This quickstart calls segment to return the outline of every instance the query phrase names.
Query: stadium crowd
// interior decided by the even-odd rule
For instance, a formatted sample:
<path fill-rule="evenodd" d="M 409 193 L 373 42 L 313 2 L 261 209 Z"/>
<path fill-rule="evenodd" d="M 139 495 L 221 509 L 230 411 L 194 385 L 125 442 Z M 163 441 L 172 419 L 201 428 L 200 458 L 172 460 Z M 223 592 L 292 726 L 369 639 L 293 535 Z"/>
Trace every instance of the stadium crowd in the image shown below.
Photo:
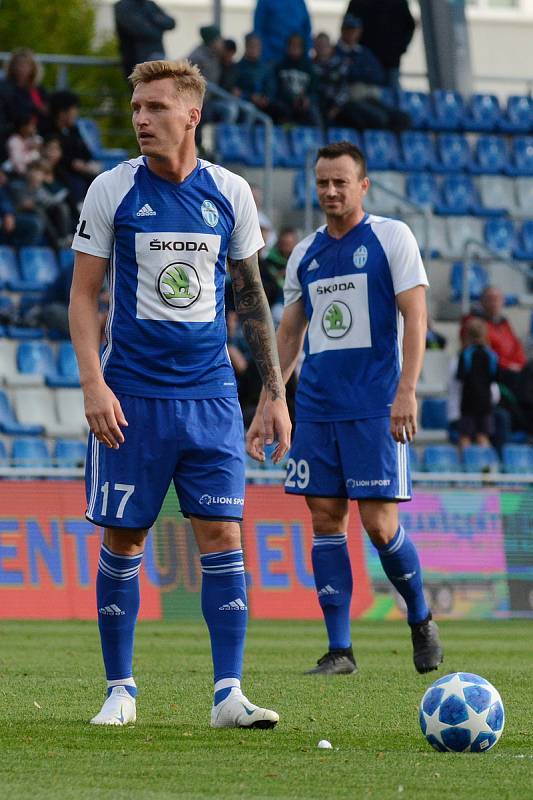
<path fill-rule="evenodd" d="M 224 39 L 215 24 L 199 28 L 200 41 L 187 56 L 209 80 L 239 100 L 244 100 L 280 124 L 404 130 L 410 126 L 409 116 L 394 105 L 394 89 L 398 88 L 400 59 L 410 43 L 415 27 L 406 0 L 386 0 L 377 6 L 369 0 L 351 0 L 340 25 L 338 41 L 334 42 L 323 32 L 314 33 L 304 0 L 258 0 L 253 28 L 240 47 L 233 39 Z M 29 49 L 14 50 L 0 82 L 0 246 L 48 245 L 58 251 L 70 246 L 85 190 L 104 166 L 95 160 L 78 127 L 79 98 L 69 90 L 49 92 L 42 86 L 42 70 Z M 450 361 L 448 419 L 451 442 L 463 444 L 491 442 L 500 450 L 516 431 L 533 438 L 533 361 L 528 361 L 522 343 L 502 313 L 503 295 L 495 286 L 486 288 L 479 302 L 461 322 L 461 352 Z M 125 76 L 137 61 L 165 56 L 162 33 L 173 28 L 176 22 L 154 4 L 122 0 L 115 7 L 115 17 Z M 283 286 L 286 263 L 302 232 L 288 226 L 276 231 L 263 210 L 260 188 L 253 189 L 266 245 L 260 254 L 261 273 L 275 323 L 279 322 L 283 305 Z M 67 306 L 73 265 L 69 260 L 58 279 L 32 305 L 6 306 L 1 312 L 0 323 L 44 327 L 68 337 Z M 229 284 L 226 296 L 229 353 L 238 379 L 240 399 L 246 423 L 251 419 L 261 389 L 259 375 L 238 325 Z M 238 105 L 208 94 L 203 116 L 205 122 L 249 122 L 250 116 Z M 431 326 L 428 331 L 427 348 L 445 347 L 447 341 Z M 287 387 L 291 413 L 295 379 Z M 105 319 L 106 296 L 102 296 L 102 314 Z"/>

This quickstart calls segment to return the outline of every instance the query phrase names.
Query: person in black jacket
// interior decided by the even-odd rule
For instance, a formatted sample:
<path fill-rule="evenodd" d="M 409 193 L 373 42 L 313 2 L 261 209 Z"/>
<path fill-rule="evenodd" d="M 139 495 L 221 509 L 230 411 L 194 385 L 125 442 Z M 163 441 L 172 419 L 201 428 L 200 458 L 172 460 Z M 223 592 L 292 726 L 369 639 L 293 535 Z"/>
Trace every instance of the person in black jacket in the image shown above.
<path fill-rule="evenodd" d="M 127 79 L 137 63 L 165 58 L 165 51 L 163 43 L 163 33 L 175 28 L 176 24 L 175 20 L 167 14 L 152 0 L 119 0 L 114 7 L 115 22 L 124 72 Z"/>
<path fill-rule="evenodd" d="M 474 443 L 485 446 L 490 446 L 490 438 L 494 433 L 494 410 L 491 385 L 498 380 L 498 358 L 495 352 L 488 347 L 487 325 L 482 319 L 472 318 L 465 326 L 463 338 L 465 348 L 460 352 L 456 378 L 462 383 L 461 406 L 461 416 L 459 421 L 460 445 L 464 447 Z"/>
<path fill-rule="evenodd" d="M 275 74 L 277 87 L 275 101 L 275 121 L 279 123 L 295 123 L 301 125 L 320 125 L 321 121 L 316 94 L 316 78 L 313 65 L 305 52 L 304 38 L 298 34 L 292 34 L 288 40 L 285 57 L 276 67 Z"/>
<path fill-rule="evenodd" d="M 363 25 L 363 34 L 360 43 L 372 51 L 386 71 L 388 85 L 392 88 L 399 88 L 400 59 L 406 51 L 415 31 L 415 22 L 411 14 L 407 0 L 350 0 L 346 13 L 362 19 Z"/>

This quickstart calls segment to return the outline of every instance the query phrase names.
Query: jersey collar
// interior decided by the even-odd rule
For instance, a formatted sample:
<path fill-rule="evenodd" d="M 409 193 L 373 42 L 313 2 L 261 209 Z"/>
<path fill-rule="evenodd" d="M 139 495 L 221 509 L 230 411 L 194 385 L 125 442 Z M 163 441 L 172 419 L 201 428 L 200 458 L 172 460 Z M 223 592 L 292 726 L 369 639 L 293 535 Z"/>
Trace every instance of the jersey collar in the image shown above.
<path fill-rule="evenodd" d="M 196 177 L 201 167 L 200 159 L 196 159 L 196 165 L 192 172 L 182 181 L 178 183 L 173 182 L 161 177 L 151 170 L 147 162 L 147 157 L 143 155 L 143 163 L 151 179 L 164 185 L 167 187 L 171 187 L 178 191 L 185 189 Z"/>
<path fill-rule="evenodd" d="M 348 231 L 341 237 L 337 238 L 330 235 L 327 228 L 327 223 L 324 227 L 323 233 L 331 242 L 335 242 L 339 243 L 345 240 L 347 237 L 351 236 L 354 232 L 359 230 L 366 222 L 368 219 L 369 215 L 366 211 L 363 217 L 360 222 Z"/>

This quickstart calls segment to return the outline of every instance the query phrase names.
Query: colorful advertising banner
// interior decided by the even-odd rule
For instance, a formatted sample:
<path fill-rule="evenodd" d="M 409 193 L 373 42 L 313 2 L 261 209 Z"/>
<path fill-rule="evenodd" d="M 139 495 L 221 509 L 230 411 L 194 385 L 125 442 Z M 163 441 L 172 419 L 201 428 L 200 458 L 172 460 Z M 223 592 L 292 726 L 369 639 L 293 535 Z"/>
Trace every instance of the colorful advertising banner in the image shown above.
<path fill-rule="evenodd" d="M 417 488 L 414 501 L 401 505 L 401 517 L 405 530 L 417 545 L 424 569 L 426 589 L 437 617 L 474 618 L 521 616 L 533 617 L 533 491 L 525 486 L 513 488 Z M 0 481 L 0 618 L 39 619 L 95 619 L 95 582 L 101 531 L 84 519 L 85 498 L 82 481 Z M 284 494 L 281 485 L 249 485 L 243 531 L 250 611 L 255 618 L 318 619 L 321 615 L 316 596 L 310 560 L 312 533 L 309 514 L 303 498 Z M 146 619 L 200 619 L 201 570 L 191 524 L 182 517 L 172 490 L 147 541 L 141 574 L 142 616 Z M 403 615 L 402 601 L 385 579 L 377 554 L 361 527 L 356 505 L 352 504 L 349 545 L 355 584 L 352 617 L 397 619 Z"/>

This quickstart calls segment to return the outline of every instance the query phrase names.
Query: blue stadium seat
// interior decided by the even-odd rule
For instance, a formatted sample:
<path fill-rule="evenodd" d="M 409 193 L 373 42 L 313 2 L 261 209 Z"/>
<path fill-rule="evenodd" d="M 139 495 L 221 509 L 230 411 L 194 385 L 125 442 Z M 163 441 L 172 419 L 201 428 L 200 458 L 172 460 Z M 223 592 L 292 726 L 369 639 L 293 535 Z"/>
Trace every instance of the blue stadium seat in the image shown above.
<path fill-rule="evenodd" d="M 305 197 L 306 193 L 305 188 L 306 174 L 304 171 L 300 171 L 295 175 L 294 182 L 294 189 L 295 207 L 302 210 L 305 206 Z M 312 192 L 313 206 L 316 210 L 320 208 L 316 189 L 316 185 L 314 181 L 312 181 Z"/>
<path fill-rule="evenodd" d="M 76 440 L 66 440 L 58 439 L 56 443 L 54 451 L 54 460 L 58 466 L 69 467 L 76 467 L 84 465 L 86 453 L 86 443 Z"/>
<path fill-rule="evenodd" d="M 463 172 L 469 170 L 472 162 L 472 158 L 469 145 L 466 137 L 461 134 L 455 133 L 442 133 L 436 137 L 436 143 L 438 158 L 436 166 L 436 170 L 440 172 Z"/>
<path fill-rule="evenodd" d="M 502 450 L 502 462 L 505 473 L 514 473 L 529 474 L 533 473 L 533 446 L 525 444 L 505 444 Z"/>
<path fill-rule="evenodd" d="M 487 447 L 473 444 L 464 448 L 462 455 L 464 468 L 465 472 L 483 472 L 496 471 L 498 467 L 498 458 L 495 450 L 491 447 Z"/>
<path fill-rule="evenodd" d="M 53 351 L 50 345 L 46 342 L 23 342 L 18 346 L 17 355 L 17 366 L 20 372 L 27 374 L 34 374 L 41 375 L 46 379 L 55 377 L 57 373 Z"/>
<path fill-rule="evenodd" d="M 19 423 L 6 393 L 0 390 L 0 431 L 9 435 L 40 435 L 44 430 L 43 426 L 37 425 L 26 425 Z"/>
<path fill-rule="evenodd" d="M 520 260 L 533 261 L 533 220 L 526 220 L 523 223 L 518 235 L 517 245 L 513 252 L 513 258 Z"/>
<path fill-rule="evenodd" d="M 507 169 L 507 173 L 512 176 L 533 176 L 533 136 L 525 137 L 514 137 L 512 144 L 510 163 Z"/>
<path fill-rule="evenodd" d="M 291 153 L 286 132 L 281 126 L 273 126 L 273 163 L 275 167 L 291 167 L 293 166 Z M 265 127 L 261 125 L 256 127 L 254 141 L 259 166 L 265 163 Z"/>
<path fill-rule="evenodd" d="M 459 92 L 441 89 L 435 89 L 432 95 L 434 114 L 434 119 L 433 126 L 435 130 L 450 131 L 458 131 L 464 129 L 464 122 L 465 112 L 463 99 Z"/>
<path fill-rule="evenodd" d="M 486 245 L 491 249 L 503 255 L 510 255 L 513 250 L 516 246 L 516 234 L 513 222 L 509 219 L 505 218 L 494 218 L 489 220 L 485 223 L 484 230 L 484 240 Z"/>
<path fill-rule="evenodd" d="M 498 129 L 502 117 L 502 113 L 498 99 L 495 95 L 489 94 L 474 94 L 470 99 L 465 112 L 464 121 L 465 130 L 477 132 L 491 132 Z"/>
<path fill-rule="evenodd" d="M 63 248 L 59 250 L 58 256 L 59 266 L 62 272 L 73 267 L 75 254 L 71 248 Z"/>
<path fill-rule="evenodd" d="M 462 471 L 462 469 L 457 448 L 454 445 L 448 444 L 426 446 L 424 453 L 424 467 L 426 471 L 435 473 L 442 472 L 455 472 Z"/>
<path fill-rule="evenodd" d="M 42 290 L 55 281 L 59 274 L 59 268 L 54 251 L 48 247 L 21 247 L 19 251 L 19 255 L 21 279 L 20 291 L 37 291 Z"/>
<path fill-rule="evenodd" d="M 105 169 L 110 169 L 128 158 L 128 154 L 126 150 L 121 148 L 104 148 L 101 141 L 101 136 L 99 128 L 96 122 L 89 118 L 78 118 L 77 123 L 78 129 L 93 158 L 98 161 L 102 162 Z"/>
<path fill-rule="evenodd" d="M 413 91 L 400 90 L 398 99 L 399 103 L 399 108 L 410 116 L 412 127 L 415 129 L 431 129 L 433 126 L 433 114 L 431 106 L 430 96 L 426 93 Z"/>
<path fill-rule="evenodd" d="M 333 143 L 341 141 L 348 141 L 361 148 L 361 138 L 359 133 L 355 130 L 351 128 L 336 127 L 328 128 L 327 135 L 327 143 Z"/>
<path fill-rule="evenodd" d="M 507 145 L 505 140 L 502 136 L 487 135 L 483 135 L 478 138 L 475 148 L 475 155 L 471 170 L 474 174 L 496 174 L 505 173 L 509 166 L 509 155 Z"/>
<path fill-rule="evenodd" d="M 489 278 L 485 269 L 479 263 L 471 263 L 468 267 L 468 282 L 469 298 L 472 302 L 478 300 L 482 292 L 489 284 Z M 462 299 L 463 287 L 463 273 L 465 266 L 460 260 L 453 263 L 450 274 L 450 301 L 457 302 Z"/>
<path fill-rule="evenodd" d="M 445 429 L 448 427 L 447 414 L 447 402 L 445 398 L 426 397 L 422 402 L 421 419 L 422 428 L 433 430 L 440 429 Z"/>
<path fill-rule="evenodd" d="M 438 200 L 438 188 L 435 177 L 430 173 L 416 173 L 407 177 L 405 187 L 407 196 L 412 202 L 425 207 L 432 207 Z"/>
<path fill-rule="evenodd" d="M 57 370 L 56 374 L 48 375 L 46 381 L 49 386 L 56 388 L 78 387 L 80 385 L 79 370 L 78 364 L 73 346 L 71 342 L 62 342 L 59 346 L 57 360 Z"/>
<path fill-rule="evenodd" d="M 505 213 L 504 209 L 487 209 L 482 206 L 480 202 L 477 190 L 470 176 L 462 174 L 451 174 L 445 175 L 441 187 L 441 200 L 435 207 L 436 214 L 451 215 L 467 215 L 472 214 L 478 216 L 493 216 Z"/>
<path fill-rule="evenodd" d="M 515 96 L 508 96 L 506 109 L 499 124 L 500 130 L 509 133 L 527 133 L 531 131 L 533 127 L 533 106 L 531 98 L 527 96 Z"/>
<path fill-rule="evenodd" d="M 245 125 L 218 123 L 215 129 L 215 146 L 219 160 L 223 162 L 232 162 L 243 163 L 247 165 L 253 165 L 255 162 L 255 156 L 250 127 Z"/>
<path fill-rule="evenodd" d="M 392 170 L 397 169 L 399 162 L 398 148 L 396 138 L 390 131 L 374 130 L 367 130 L 363 132 L 364 150 L 369 170 Z"/>
<path fill-rule="evenodd" d="M 433 142 L 429 134 L 421 131 L 405 131 L 400 136 L 402 155 L 402 160 L 400 165 L 403 170 L 412 172 L 430 170 L 434 169 L 436 160 L 434 146 Z"/>
<path fill-rule="evenodd" d="M 0 466 L 4 467 L 9 465 L 9 461 L 6 449 L 3 441 L 0 440 Z"/>
<path fill-rule="evenodd" d="M 12 247 L 4 245 L 0 245 L 0 289 L 9 288 L 9 284 L 17 284 L 20 282 L 20 278 L 16 255 L 15 251 Z"/>
<path fill-rule="evenodd" d="M 45 440 L 41 438 L 16 438 L 13 442 L 11 455 L 13 466 L 33 466 L 31 467 L 51 466 L 51 461 L 47 445 Z"/>
<path fill-rule="evenodd" d="M 410 467 L 411 471 L 415 472 L 416 471 L 420 471 L 421 467 L 421 461 L 420 457 L 419 452 L 413 445 L 409 445 L 409 459 Z"/>
<path fill-rule="evenodd" d="M 1 294 L 0 297 L 0 319 L 4 325 L 7 324 L 13 324 L 17 317 L 17 309 L 13 300 L 10 296 Z"/>
<path fill-rule="evenodd" d="M 324 143 L 322 132 L 319 128 L 303 126 L 299 126 L 292 128 L 289 132 L 289 138 L 291 166 L 296 167 L 305 167 L 307 155 L 310 151 L 315 157 L 317 149 Z"/>

